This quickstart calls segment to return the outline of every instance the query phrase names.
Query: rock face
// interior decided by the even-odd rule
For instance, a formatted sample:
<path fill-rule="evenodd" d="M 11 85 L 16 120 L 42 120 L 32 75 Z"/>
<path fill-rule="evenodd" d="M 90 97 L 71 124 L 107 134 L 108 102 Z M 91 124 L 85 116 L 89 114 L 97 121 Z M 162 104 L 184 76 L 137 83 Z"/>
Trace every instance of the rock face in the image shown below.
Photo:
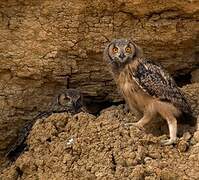
<path fill-rule="evenodd" d="M 106 43 L 113 38 L 127 37 L 132 38 L 143 48 L 146 55 L 151 58 L 160 62 L 172 73 L 185 73 L 190 72 L 198 66 L 199 62 L 198 56 L 199 52 L 198 32 L 199 28 L 197 22 L 199 15 L 199 6 L 197 0 L 188 1 L 172 0 L 168 2 L 158 1 L 137 0 L 131 1 L 126 0 L 112 1 L 101 0 L 97 1 L 85 0 L 58 0 L 52 1 L 48 0 L 20 1 L 15 0 L 9 1 L 2 0 L 0 3 L 0 75 L 0 108 L 1 112 L 0 125 L 0 152 L 4 152 L 9 145 L 16 138 L 18 130 L 21 126 L 39 111 L 47 110 L 53 94 L 66 87 L 81 89 L 86 95 L 103 99 L 118 99 L 118 94 L 113 81 L 102 60 L 102 52 Z"/>
<path fill-rule="evenodd" d="M 191 73 L 192 77 L 191 82 L 195 83 L 199 83 L 199 68 L 195 70 Z"/>

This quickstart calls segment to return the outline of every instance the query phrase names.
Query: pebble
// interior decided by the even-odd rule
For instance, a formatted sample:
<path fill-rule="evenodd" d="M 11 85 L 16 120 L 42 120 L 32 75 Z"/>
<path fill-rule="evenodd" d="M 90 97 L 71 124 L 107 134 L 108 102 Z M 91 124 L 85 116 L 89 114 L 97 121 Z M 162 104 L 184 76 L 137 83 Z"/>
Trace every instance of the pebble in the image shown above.
<path fill-rule="evenodd" d="M 197 142 L 199 142 L 199 131 L 196 131 L 193 136 L 193 139 Z"/>
<path fill-rule="evenodd" d="M 144 160 L 145 164 L 146 163 L 152 160 L 152 158 L 150 157 L 145 157 Z"/>
<path fill-rule="evenodd" d="M 190 140 L 192 136 L 189 132 L 185 132 L 183 135 L 183 139 L 186 141 Z"/>
<path fill-rule="evenodd" d="M 183 140 L 182 140 L 178 143 L 177 148 L 178 148 L 180 152 L 186 152 L 187 151 L 189 147 L 189 143 L 187 141 Z"/>

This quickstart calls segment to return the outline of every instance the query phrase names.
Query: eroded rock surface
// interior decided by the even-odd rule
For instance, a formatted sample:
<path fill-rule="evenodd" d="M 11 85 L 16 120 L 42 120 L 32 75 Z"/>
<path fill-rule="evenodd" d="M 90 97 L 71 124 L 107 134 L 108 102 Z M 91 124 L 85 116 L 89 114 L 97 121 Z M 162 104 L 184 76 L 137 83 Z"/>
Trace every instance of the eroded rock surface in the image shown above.
<path fill-rule="evenodd" d="M 46 119 L 40 119 L 34 126 L 27 140 L 29 147 L 13 164 L 3 171 L 0 177 L 2 179 L 20 180 L 37 179 L 117 179 L 195 179 L 199 179 L 199 141 L 193 142 L 193 132 L 186 132 L 178 141 L 177 145 L 173 146 L 163 146 L 159 143 L 161 139 L 166 138 L 165 135 L 155 137 L 153 133 L 160 131 L 157 127 L 148 133 L 135 127 L 127 127 L 126 122 L 135 121 L 133 114 L 125 114 L 122 106 L 110 108 L 102 112 L 100 116 L 96 117 L 92 115 L 83 113 L 73 116 L 66 113 L 52 115 Z"/>
<path fill-rule="evenodd" d="M 35 0 L 21 1 L 15 0 L 9 1 L 1 0 L 0 5 L 0 101 L 0 108 L 1 112 L 0 123 L 0 152 L 4 153 L 9 145 L 14 142 L 19 130 L 25 122 L 30 120 L 39 111 L 47 110 L 51 100 L 55 92 L 66 87 L 75 88 L 79 88 L 86 94 L 90 96 L 114 100 L 120 98 L 110 75 L 107 71 L 102 60 L 102 52 L 106 43 L 113 38 L 130 37 L 134 39 L 139 45 L 143 47 L 145 54 L 155 60 L 160 62 L 172 73 L 185 73 L 190 72 L 198 65 L 198 29 L 199 6 L 197 0 L 188 1 L 172 0 L 168 2 L 158 1 L 139 0 L 131 1 L 125 0 L 113 1 L 99 0 L 101 1 L 81 0 L 59 0 L 51 1 L 47 0 L 41 1 Z"/>

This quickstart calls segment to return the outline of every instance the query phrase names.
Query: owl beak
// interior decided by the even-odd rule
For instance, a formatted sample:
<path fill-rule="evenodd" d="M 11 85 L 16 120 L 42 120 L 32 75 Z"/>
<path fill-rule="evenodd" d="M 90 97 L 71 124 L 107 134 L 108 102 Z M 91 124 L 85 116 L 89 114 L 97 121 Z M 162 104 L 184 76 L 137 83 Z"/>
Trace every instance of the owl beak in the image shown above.
<path fill-rule="evenodd" d="M 122 61 L 125 57 L 125 55 L 122 51 L 119 56 L 120 59 L 121 57 Z"/>
<path fill-rule="evenodd" d="M 74 108 L 75 112 L 79 112 L 77 111 L 80 109 L 81 105 L 77 102 L 73 102 L 73 110 Z"/>

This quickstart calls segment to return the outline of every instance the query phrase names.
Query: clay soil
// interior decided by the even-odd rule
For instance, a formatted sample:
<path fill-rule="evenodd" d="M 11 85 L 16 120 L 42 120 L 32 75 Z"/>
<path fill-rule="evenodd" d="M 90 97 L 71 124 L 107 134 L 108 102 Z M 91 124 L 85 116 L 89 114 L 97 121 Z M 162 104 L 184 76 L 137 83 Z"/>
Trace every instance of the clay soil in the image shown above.
<path fill-rule="evenodd" d="M 25 152 L 18 157 L 16 161 L 12 163 L 1 172 L 0 179 L 21 180 L 38 179 L 45 180 L 50 179 L 54 180 L 87 179 L 135 179 L 137 180 L 142 179 L 153 180 L 151 179 L 174 180 L 181 179 L 186 180 L 195 179 L 199 179 L 199 144 L 198 139 L 199 135 L 199 131 L 192 132 L 191 130 L 183 132 L 176 145 L 164 146 L 160 145 L 160 140 L 167 138 L 167 127 L 164 121 L 160 120 L 156 120 L 144 129 L 139 129 L 133 126 L 129 126 L 128 122 L 132 122 L 136 120 L 134 116 L 130 113 L 125 112 L 123 106 L 121 105 L 112 107 L 103 111 L 99 116 L 94 116 L 90 114 L 82 113 L 72 116 L 67 113 L 54 114 L 47 118 L 39 119 L 34 126 L 27 139 L 28 147 Z"/>

